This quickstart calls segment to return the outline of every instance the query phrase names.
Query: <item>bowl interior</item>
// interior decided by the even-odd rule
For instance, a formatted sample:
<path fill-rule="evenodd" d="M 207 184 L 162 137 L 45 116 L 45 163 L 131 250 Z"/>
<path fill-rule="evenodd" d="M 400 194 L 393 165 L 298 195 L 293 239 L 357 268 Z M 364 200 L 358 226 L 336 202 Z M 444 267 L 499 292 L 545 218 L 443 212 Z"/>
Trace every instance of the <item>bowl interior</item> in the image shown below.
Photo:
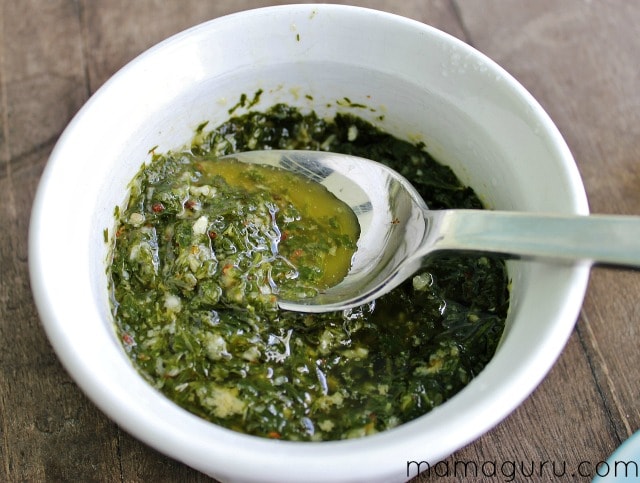
<path fill-rule="evenodd" d="M 572 329 L 584 295 L 589 266 L 579 265 L 555 266 L 538 263 L 513 262 L 508 265 L 512 283 L 512 303 L 505 334 L 494 360 L 465 390 L 438 409 L 395 430 L 361 440 L 315 444 L 273 442 L 237 434 L 204 422 L 175 406 L 147 385 L 131 366 L 115 336 L 109 309 L 105 263 L 114 222 L 113 209 L 125 201 L 128 183 L 154 147 L 158 153 L 179 148 L 190 141 L 196 127 L 207 119 L 212 127 L 226 120 L 243 93 L 250 99 L 261 91 L 255 110 L 282 102 L 326 115 L 349 111 L 402 138 L 424 142 L 430 152 L 476 190 L 490 208 L 575 213 L 588 213 L 584 191 L 572 157 L 554 125 L 526 91 L 494 63 L 461 42 L 423 24 L 371 10 L 325 5 L 299 5 L 256 10 L 215 20 L 167 40 L 136 59 L 102 87 L 73 120 L 55 148 L 41 182 L 34 207 L 30 238 L 30 263 L 34 294 L 46 331 L 65 366 L 96 404 L 131 433 L 162 451 L 216 477 L 263 481 L 268 474 L 276 481 L 296 481 L 304 476 L 321 481 L 342 480 L 353 471 L 353 458 L 376 458 L 380 465 L 358 469 L 360 478 L 406 479 L 406 460 L 438 461 L 495 425 L 523 400 L 542 379 L 562 349 Z M 287 466 L 277 462 L 279 454 L 287 455 Z M 65 233 L 65 237 L 48 237 L 46 233 Z M 247 111 L 239 106 L 234 115 Z"/>

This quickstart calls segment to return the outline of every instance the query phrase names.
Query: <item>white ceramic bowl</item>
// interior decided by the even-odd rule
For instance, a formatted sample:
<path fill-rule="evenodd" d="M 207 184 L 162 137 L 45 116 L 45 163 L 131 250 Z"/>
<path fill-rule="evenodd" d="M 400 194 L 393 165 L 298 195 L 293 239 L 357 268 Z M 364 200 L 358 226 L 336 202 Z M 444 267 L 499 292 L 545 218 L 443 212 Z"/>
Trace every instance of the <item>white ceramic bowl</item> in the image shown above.
<path fill-rule="evenodd" d="M 103 231 L 113 226 L 113 207 L 124 202 L 127 184 L 156 145 L 159 152 L 185 145 L 203 119 L 215 126 L 229 117 L 228 111 L 242 95 L 264 90 L 257 110 L 280 101 L 324 114 L 350 109 L 335 101 L 347 98 L 375 109 L 354 109 L 355 113 L 399 137 L 424 141 L 432 154 L 448 165 L 493 208 L 587 214 L 588 210 L 583 187 L 572 156 L 555 126 L 531 95 L 500 67 L 464 43 L 424 24 L 377 11 L 333 5 L 296 5 L 255 10 L 220 18 L 187 30 L 149 50 L 121 70 L 90 99 L 61 136 L 42 177 L 33 209 L 30 236 L 30 265 L 33 293 L 48 337 L 67 370 L 96 405 L 131 434 L 164 453 L 222 481 L 277 481 L 400 481 L 408 479 L 407 460 L 437 462 L 492 428 L 522 402 L 543 378 L 563 348 L 577 318 L 587 284 L 588 265 L 563 266 L 521 262 L 509 263 L 513 283 L 511 308 L 500 349 L 485 370 L 454 398 L 426 415 L 390 431 L 357 440 L 316 443 L 294 443 L 247 436 L 210 424 L 174 405 L 145 382 L 132 367 L 115 336 L 108 304 Z"/>

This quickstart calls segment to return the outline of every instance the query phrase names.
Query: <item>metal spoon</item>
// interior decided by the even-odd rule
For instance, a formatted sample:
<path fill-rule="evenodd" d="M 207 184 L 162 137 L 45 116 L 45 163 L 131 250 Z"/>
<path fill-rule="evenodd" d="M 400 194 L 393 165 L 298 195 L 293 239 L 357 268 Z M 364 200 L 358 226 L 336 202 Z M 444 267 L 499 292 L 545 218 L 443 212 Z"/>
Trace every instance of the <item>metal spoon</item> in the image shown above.
<path fill-rule="evenodd" d="M 408 180 L 393 170 L 380 163 L 352 156 L 318 151 L 252 151 L 226 156 L 247 163 L 272 165 L 299 173 L 322 184 L 352 208 L 360 222 L 361 233 L 350 271 L 342 282 L 313 297 L 297 300 L 279 300 L 279 307 L 288 310 L 306 312 L 324 312 L 348 309 L 367 303 L 390 291 L 421 268 L 424 258 L 440 251 L 476 252 L 497 254 L 512 258 L 545 259 L 551 261 L 568 263 L 577 261 L 631 268 L 640 268 L 640 217 L 627 216 L 538 214 L 521 212 L 478 210 L 430 210 Z"/>

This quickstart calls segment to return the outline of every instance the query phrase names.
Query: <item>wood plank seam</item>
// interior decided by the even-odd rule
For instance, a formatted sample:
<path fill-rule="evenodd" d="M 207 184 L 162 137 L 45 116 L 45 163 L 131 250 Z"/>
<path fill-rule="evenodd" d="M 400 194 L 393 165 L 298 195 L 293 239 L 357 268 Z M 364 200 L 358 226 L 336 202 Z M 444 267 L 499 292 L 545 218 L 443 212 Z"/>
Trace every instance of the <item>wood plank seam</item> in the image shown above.
<path fill-rule="evenodd" d="M 583 308 L 580 313 L 581 324 L 576 327 L 580 342 L 584 351 L 593 376 L 598 393 L 602 399 L 603 405 L 606 412 L 616 438 L 619 443 L 628 438 L 633 432 L 626 417 L 624 415 L 623 406 L 618 396 L 615 386 L 610 383 L 609 368 L 591 326 L 589 318 Z M 616 412 L 625 428 L 626 435 L 619 434 L 617 425 L 615 423 L 616 417 L 615 417 Z M 605 395 L 605 391 L 598 373 L 602 371 L 608 391 L 611 395 L 611 402 Z M 592 349 L 593 353 L 588 349 L 589 345 Z"/>

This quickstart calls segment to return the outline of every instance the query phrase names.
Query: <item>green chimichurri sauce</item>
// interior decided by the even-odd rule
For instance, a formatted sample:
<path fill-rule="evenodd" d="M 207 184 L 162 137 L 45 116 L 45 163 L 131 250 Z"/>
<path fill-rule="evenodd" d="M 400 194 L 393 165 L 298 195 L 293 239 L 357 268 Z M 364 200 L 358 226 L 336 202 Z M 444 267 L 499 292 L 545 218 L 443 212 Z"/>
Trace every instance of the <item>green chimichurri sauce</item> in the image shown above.
<path fill-rule="evenodd" d="M 422 415 L 460 391 L 491 360 L 503 331 L 509 300 L 507 273 L 503 261 L 485 256 L 451 255 L 431 259 L 421 272 L 389 294 L 359 309 L 327 314 L 301 314 L 278 310 L 274 300 L 278 290 L 313 290 L 318 283 L 333 283 L 341 277 L 325 279 L 326 262 L 340 252 L 348 258 L 358 231 L 327 213 L 312 219 L 317 207 L 306 212 L 275 186 L 265 186 L 247 194 L 246 190 L 270 177 L 263 173 L 241 174 L 252 181 L 244 186 L 236 180 L 225 180 L 216 157 L 235 152 L 258 149 L 322 149 L 356 155 L 386 163 L 411 180 L 431 208 L 482 208 L 480 201 L 470 188 L 462 186 L 451 170 L 434 161 L 422 146 L 396 139 L 353 115 L 339 114 L 331 121 L 282 105 L 276 105 L 264 113 L 254 112 L 234 118 L 208 132 L 202 124 L 188 152 L 156 154 L 133 180 L 128 206 L 117 215 L 117 229 L 109 269 L 115 322 L 121 340 L 134 365 L 147 380 L 177 404 L 206 419 L 231 429 L 263 437 L 313 441 L 353 438 L 389 429 Z"/>

